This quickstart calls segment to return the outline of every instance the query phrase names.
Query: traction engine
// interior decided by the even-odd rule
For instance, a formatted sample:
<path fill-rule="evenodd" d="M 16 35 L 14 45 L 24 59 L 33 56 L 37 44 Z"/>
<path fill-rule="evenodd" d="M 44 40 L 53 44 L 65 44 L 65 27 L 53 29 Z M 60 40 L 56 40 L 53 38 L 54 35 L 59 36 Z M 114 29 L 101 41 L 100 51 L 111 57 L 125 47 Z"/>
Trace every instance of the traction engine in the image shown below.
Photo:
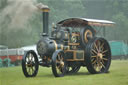
<path fill-rule="evenodd" d="M 80 67 L 87 67 L 88 71 L 93 74 L 101 73 L 105 73 L 108 72 L 111 62 L 111 52 L 109 44 L 107 40 L 101 37 L 96 37 L 96 31 L 93 27 L 93 26 L 102 27 L 106 26 L 110 26 L 114 24 L 114 22 L 109 21 L 105 20 L 101 20 L 82 18 L 71 18 L 63 20 L 57 23 L 55 27 L 54 25 L 52 28 L 51 37 L 49 34 L 48 20 L 49 14 L 50 9 L 45 5 L 39 4 L 37 7 L 42 11 L 43 19 L 43 32 L 40 39 L 37 44 L 37 49 L 38 55 L 32 50 L 26 51 L 22 60 L 22 68 L 23 72 L 26 77 L 33 77 L 37 75 L 38 71 L 39 65 L 45 67 L 51 67 L 52 69 L 53 75 L 56 77 L 61 77 L 65 75 L 66 74 L 71 74 L 76 73 L 79 71 Z"/>

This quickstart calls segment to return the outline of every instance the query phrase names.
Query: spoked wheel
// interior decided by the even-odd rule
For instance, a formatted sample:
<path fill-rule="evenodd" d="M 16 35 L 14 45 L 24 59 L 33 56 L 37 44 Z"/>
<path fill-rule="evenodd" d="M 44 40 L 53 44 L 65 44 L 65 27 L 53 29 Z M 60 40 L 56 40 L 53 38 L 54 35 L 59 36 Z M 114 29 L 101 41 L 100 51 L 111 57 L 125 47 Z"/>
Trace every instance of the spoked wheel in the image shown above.
<path fill-rule="evenodd" d="M 56 50 L 58 51 L 55 51 L 52 57 L 52 71 L 55 77 L 63 77 L 66 71 L 65 68 L 65 64 L 66 66 L 64 56 L 64 52 L 60 50 Z"/>
<path fill-rule="evenodd" d="M 37 75 L 39 65 L 38 64 L 38 59 L 36 53 L 34 51 L 30 50 L 31 51 L 27 51 L 23 57 L 22 62 L 22 68 L 23 72 L 26 77 L 33 77 Z"/>
<path fill-rule="evenodd" d="M 88 71 L 93 74 L 99 73 L 103 73 L 108 72 L 109 66 L 110 68 L 111 60 L 111 51 L 108 43 L 105 39 L 101 38 L 93 38 L 88 44 L 85 51 L 86 51 L 86 55 L 85 59 Z"/>
<path fill-rule="evenodd" d="M 79 71 L 80 67 L 81 66 L 78 66 L 74 67 L 66 67 L 66 73 L 69 74 L 77 73 Z"/>
<path fill-rule="evenodd" d="M 95 35 L 95 30 L 90 26 L 86 26 L 85 28 L 81 29 L 81 32 L 80 32 L 82 44 L 83 46 L 87 46 L 86 45 Z"/>

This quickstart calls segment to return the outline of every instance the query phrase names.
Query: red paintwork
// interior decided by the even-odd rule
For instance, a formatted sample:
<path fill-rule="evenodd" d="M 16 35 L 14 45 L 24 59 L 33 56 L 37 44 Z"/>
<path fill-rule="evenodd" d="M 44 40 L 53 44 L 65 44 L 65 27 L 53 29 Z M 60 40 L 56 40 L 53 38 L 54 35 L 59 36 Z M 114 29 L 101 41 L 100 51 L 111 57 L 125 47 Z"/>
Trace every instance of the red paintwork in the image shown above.
<path fill-rule="evenodd" d="M 15 62 L 17 60 L 22 60 L 22 56 L 24 55 L 9 55 L 8 57 L 6 56 L 0 56 L 0 57 L 2 60 L 9 57 L 11 60 L 11 62 Z"/>

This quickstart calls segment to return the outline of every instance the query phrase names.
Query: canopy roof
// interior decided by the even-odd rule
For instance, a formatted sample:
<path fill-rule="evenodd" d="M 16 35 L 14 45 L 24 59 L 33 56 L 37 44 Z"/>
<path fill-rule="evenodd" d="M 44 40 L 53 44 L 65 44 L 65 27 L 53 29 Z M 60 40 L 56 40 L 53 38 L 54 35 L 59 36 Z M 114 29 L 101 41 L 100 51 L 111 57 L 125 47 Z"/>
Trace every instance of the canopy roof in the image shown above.
<path fill-rule="evenodd" d="M 111 26 L 115 24 L 114 22 L 106 20 L 90 19 L 84 18 L 68 18 L 70 19 L 66 19 L 59 22 L 56 24 L 59 24 L 64 27 L 85 27 L 86 25 L 97 26 Z"/>

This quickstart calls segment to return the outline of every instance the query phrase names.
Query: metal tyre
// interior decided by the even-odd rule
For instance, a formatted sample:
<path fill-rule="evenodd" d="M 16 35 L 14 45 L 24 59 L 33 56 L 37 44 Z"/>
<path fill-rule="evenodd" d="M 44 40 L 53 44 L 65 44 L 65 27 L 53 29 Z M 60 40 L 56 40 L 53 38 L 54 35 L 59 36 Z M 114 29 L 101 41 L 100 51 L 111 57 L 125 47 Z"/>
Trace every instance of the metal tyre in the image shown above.
<path fill-rule="evenodd" d="M 62 50 L 58 50 L 54 52 L 52 58 L 52 71 L 54 76 L 57 77 L 63 77 L 64 76 L 66 71 L 65 66 L 66 68 L 65 64 L 66 66 L 65 62 L 66 64 L 64 57 L 64 52 Z"/>
<path fill-rule="evenodd" d="M 33 77 L 37 75 L 39 66 L 38 63 L 38 59 L 36 53 L 34 51 L 30 50 L 31 51 L 27 51 L 24 55 L 22 61 L 22 70 L 25 76 L 28 77 Z"/>
<path fill-rule="evenodd" d="M 101 38 L 94 38 L 87 44 L 85 52 L 86 54 L 85 60 L 87 67 L 88 71 L 93 74 L 100 73 L 104 73 L 108 72 L 109 66 L 110 68 L 111 60 L 111 52 L 110 47 L 108 43 L 105 39 Z"/>

